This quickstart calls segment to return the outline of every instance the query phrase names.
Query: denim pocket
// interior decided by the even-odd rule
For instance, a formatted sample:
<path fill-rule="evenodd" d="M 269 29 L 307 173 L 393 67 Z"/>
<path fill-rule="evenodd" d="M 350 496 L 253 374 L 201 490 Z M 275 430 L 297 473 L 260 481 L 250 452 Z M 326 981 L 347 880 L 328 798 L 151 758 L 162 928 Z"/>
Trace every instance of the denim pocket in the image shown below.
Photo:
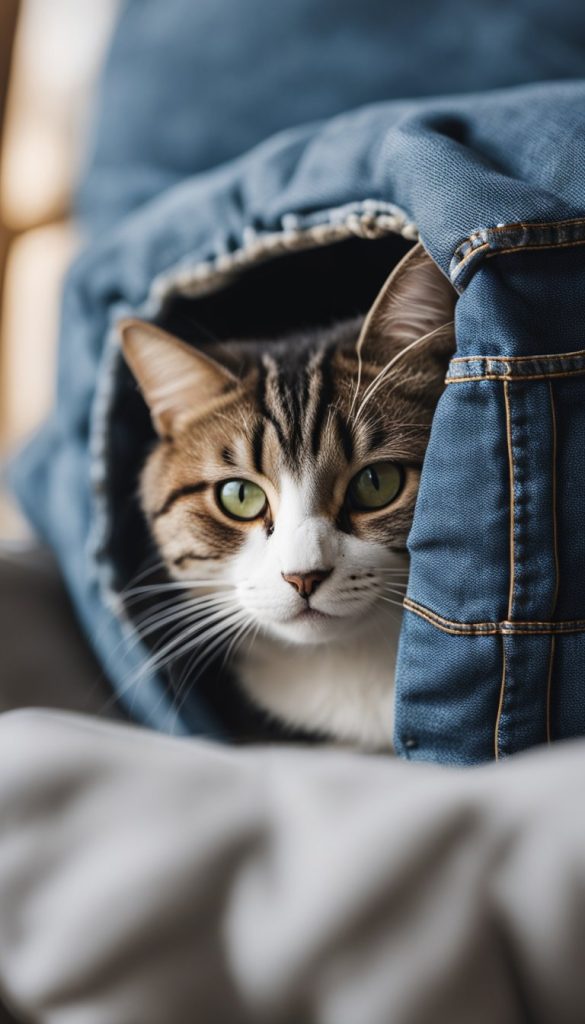
<path fill-rule="evenodd" d="M 552 356 L 519 357 L 461 356 L 452 361 L 433 426 L 409 545 L 412 563 L 397 669 L 396 750 L 404 756 L 463 764 L 478 763 L 557 738 L 585 733 L 585 535 L 585 476 L 582 465 L 585 448 L 585 350 Z"/>

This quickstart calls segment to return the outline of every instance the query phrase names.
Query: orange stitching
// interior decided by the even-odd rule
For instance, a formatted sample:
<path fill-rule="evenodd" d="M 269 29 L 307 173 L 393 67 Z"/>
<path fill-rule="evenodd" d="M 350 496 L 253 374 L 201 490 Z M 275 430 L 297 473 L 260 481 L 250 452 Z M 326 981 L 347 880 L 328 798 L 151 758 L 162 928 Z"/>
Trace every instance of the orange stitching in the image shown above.
<path fill-rule="evenodd" d="M 461 258 L 451 273 L 451 277 L 457 277 L 460 271 L 470 259 L 483 250 L 491 248 L 489 242 L 486 242 L 481 245 L 471 249 L 462 259 Z M 456 258 L 459 251 L 459 247 L 455 252 L 455 256 Z"/>
<path fill-rule="evenodd" d="M 450 627 L 439 621 L 432 618 L 421 609 L 405 603 L 406 609 L 411 611 L 437 628 L 444 632 L 452 635 L 477 637 L 478 636 L 484 636 L 499 635 L 501 632 L 497 627 L 483 630 L 477 629 L 463 629 L 456 626 Z"/>
<path fill-rule="evenodd" d="M 515 227 L 540 228 L 546 228 L 559 227 L 569 225 L 581 225 L 585 226 L 585 218 L 580 217 L 576 218 L 571 218 L 558 221 L 536 222 L 527 221 L 525 222 L 511 222 L 505 225 L 498 225 L 492 228 L 480 230 L 488 230 L 493 232 L 500 231 L 505 231 Z"/>
<path fill-rule="evenodd" d="M 410 598 L 406 596 L 403 601 L 404 606 L 415 611 L 421 611 L 443 623 L 451 626 L 479 628 L 484 627 L 488 628 L 493 627 L 497 624 L 491 621 L 468 623 L 448 619 L 429 609 Z"/>
<path fill-rule="evenodd" d="M 539 244 L 527 245 L 520 245 L 510 248 L 494 250 L 487 254 L 486 258 L 490 258 L 496 256 L 508 254 L 519 253 L 529 251 L 540 251 L 548 249 L 567 248 L 585 244 L 585 239 L 578 239 L 573 241 L 563 242 L 543 242 Z M 477 253 L 483 246 L 475 250 Z"/>
<path fill-rule="evenodd" d="M 569 225 L 585 225 L 585 218 L 574 218 L 559 221 L 547 222 L 511 222 L 504 225 L 498 225 L 491 227 L 479 229 L 473 232 L 459 244 L 455 252 L 459 251 L 460 248 L 487 233 L 507 232 L 513 229 L 524 228 L 530 229 L 539 228 L 554 228 L 563 227 Z"/>
<path fill-rule="evenodd" d="M 495 622 L 478 622 L 468 623 L 447 619 L 408 598 L 404 598 L 403 605 L 406 609 L 426 619 L 432 624 L 445 631 L 465 636 L 512 635 L 531 635 L 535 636 L 553 634 L 561 635 L 569 633 L 585 631 L 585 619 L 560 621 L 526 620 Z M 522 628 L 531 626 L 538 627 L 533 629 Z"/>
<path fill-rule="evenodd" d="M 577 370 L 558 372 L 544 372 L 539 374 L 495 375 L 488 374 L 476 376 L 450 377 L 445 378 L 445 384 L 458 384 L 472 382 L 477 382 L 493 380 L 498 381 L 523 381 L 540 380 L 552 378 L 556 378 L 571 377 L 585 374 L 585 367 Z"/>
<path fill-rule="evenodd" d="M 515 582 L 515 515 L 514 460 L 512 443 L 511 411 L 510 407 L 509 384 L 506 380 L 503 385 L 506 420 L 506 431 L 508 458 L 510 496 L 509 531 L 509 555 L 510 575 L 508 599 L 508 618 L 512 620 L 513 610 L 513 602 Z"/>
<path fill-rule="evenodd" d="M 548 240 L 529 245 L 523 244 L 501 249 L 494 248 L 489 240 L 478 246 L 474 246 L 474 242 L 478 239 L 498 233 L 503 233 L 521 229 L 531 232 L 535 229 L 551 229 L 569 226 L 585 226 L 585 218 L 576 218 L 554 222 L 518 222 L 479 229 L 467 236 L 455 249 L 453 253 L 453 260 L 457 261 L 455 267 L 451 270 L 450 278 L 453 283 L 468 262 L 479 253 L 487 249 L 486 258 L 491 258 L 501 255 L 530 251 L 540 251 L 550 249 L 566 248 L 585 244 L 585 239 L 577 239 L 561 242 L 552 242 Z M 461 251 L 470 245 L 470 251 L 463 256 Z"/>
<path fill-rule="evenodd" d="M 567 636 L 573 633 L 585 633 L 585 622 L 572 624 L 567 623 L 549 623 L 541 629 L 535 630 L 521 630 L 511 626 L 499 625 L 490 630 L 473 630 L 452 628 L 437 622 L 418 608 L 413 608 L 406 604 L 407 609 L 425 620 L 430 626 L 434 626 L 443 633 L 448 633 L 453 636 L 464 637 L 494 637 L 498 636 L 511 637 Z"/>
<path fill-rule="evenodd" d="M 504 638 L 502 635 L 502 673 L 499 700 L 494 735 L 495 760 L 499 761 L 499 734 L 500 724 L 503 708 L 504 699 L 506 684 L 506 654 Z"/>
<path fill-rule="evenodd" d="M 454 357 L 450 362 L 475 362 L 479 361 L 494 362 L 527 362 L 539 360 L 557 360 L 562 359 L 585 358 L 585 349 L 574 352 L 538 355 L 514 356 L 481 355 L 462 357 Z"/>

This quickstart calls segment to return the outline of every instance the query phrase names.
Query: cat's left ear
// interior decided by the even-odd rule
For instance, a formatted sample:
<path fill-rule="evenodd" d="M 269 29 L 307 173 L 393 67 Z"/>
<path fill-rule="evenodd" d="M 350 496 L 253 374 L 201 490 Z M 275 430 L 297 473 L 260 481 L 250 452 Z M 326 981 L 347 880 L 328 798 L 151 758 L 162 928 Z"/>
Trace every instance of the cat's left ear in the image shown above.
<path fill-rule="evenodd" d="M 238 384 L 238 379 L 226 368 L 205 354 L 151 324 L 135 319 L 120 321 L 119 328 L 124 357 L 138 384 L 150 411 L 153 423 L 158 434 L 163 437 L 170 437 L 187 421 L 204 414 L 221 395 Z"/>
<path fill-rule="evenodd" d="M 420 243 L 412 248 L 394 269 L 382 287 L 365 320 L 356 348 L 363 361 L 383 365 L 395 354 L 414 346 L 423 338 L 427 339 L 421 346 L 427 354 L 430 349 L 437 357 L 448 358 L 455 348 L 453 319 L 457 293 Z"/>

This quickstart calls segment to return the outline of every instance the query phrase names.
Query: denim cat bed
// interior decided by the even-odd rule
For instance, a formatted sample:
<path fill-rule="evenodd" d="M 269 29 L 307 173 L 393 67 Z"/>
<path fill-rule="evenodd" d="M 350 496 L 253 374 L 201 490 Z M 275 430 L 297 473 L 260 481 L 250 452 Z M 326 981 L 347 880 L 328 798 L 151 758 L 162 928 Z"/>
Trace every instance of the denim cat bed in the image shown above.
<path fill-rule="evenodd" d="M 191 693 L 178 721 L 163 679 L 142 674 L 139 687 L 128 684 L 144 668 L 145 651 L 122 593 L 140 566 L 141 527 L 134 495 L 140 455 L 148 441 L 147 417 L 121 359 L 115 322 L 131 314 L 173 326 L 190 321 L 222 336 L 238 318 L 252 328 L 263 298 L 269 311 L 301 316 L 339 314 L 344 302 L 364 311 L 386 273 L 417 236 L 459 293 L 456 315 L 457 350 L 435 418 L 410 543 L 412 565 L 398 662 L 395 746 L 400 755 L 470 765 L 585 731 L 585 620 L 582 450 L 585 439 L 585 356 L 581 296 L 585 280 L 584 141 L 585 82 L 574 81 L 516 86 L 523 81 L 585 72 L 577 6 L 557 4 L 554 27 L 563 38 L 562 61 L 550 44 L 551 16 L 542 4 L 541 22 L 515 10 L 504 30 L 485 3 L 473 10 L 486 29 L 472 46 L 466 67 L 449 60 L 447 36 L 436 30 L 439 13 L 417 20 L 416 63 L 402 54 L 411 22 L 374 0 L 344 8 L 298 0 L 269 17 L 229 1 L 194 5 L 178 0 L 163 5 L 132 2 L 126 6 L 106 69 L 94 156 L 80 191 L 80 207 L 94 238 L 70 271 L 63 302 L 58 401 L 51 420 L 13 464 L 13 486 L 35 527 L 55 550 L 82 622 L 115 689 L 137 719 L 164 730 L 219 736 L 222 730 L 197 690 Z M 294 68 L 264 59 L 280 33 L 297 59 Z M 530 33 L 534 56 L 518 59 L 512 28 Z M 462 2 L 441 5 L 440 18 L 454 26 L 466 15 Z M 449 98 L 399 99 L 440 91 L 460 92 Z M 227 24 L 236 51 L 222 50 Z M 259 141 L 278 127 L 288 128 L 265 142 Z"/>

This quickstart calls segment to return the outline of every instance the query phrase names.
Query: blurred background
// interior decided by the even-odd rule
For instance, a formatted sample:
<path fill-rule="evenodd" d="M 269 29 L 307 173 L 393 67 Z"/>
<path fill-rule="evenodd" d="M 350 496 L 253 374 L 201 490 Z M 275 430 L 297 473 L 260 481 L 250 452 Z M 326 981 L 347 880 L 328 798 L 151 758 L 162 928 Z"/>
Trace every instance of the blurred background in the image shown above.
<path fill-rule="evenodd" d="M 96 79 L 121 0 L 0 0 L 0 459 L 32 433 L 51 407 L 55 374 L 55 356 L 61 284 L 67 267 L 83 241 L 72 213 L 72 199 L 91 119 Z M 0 538 L 25 537 L 27 528 L 0 484 Z"/>

